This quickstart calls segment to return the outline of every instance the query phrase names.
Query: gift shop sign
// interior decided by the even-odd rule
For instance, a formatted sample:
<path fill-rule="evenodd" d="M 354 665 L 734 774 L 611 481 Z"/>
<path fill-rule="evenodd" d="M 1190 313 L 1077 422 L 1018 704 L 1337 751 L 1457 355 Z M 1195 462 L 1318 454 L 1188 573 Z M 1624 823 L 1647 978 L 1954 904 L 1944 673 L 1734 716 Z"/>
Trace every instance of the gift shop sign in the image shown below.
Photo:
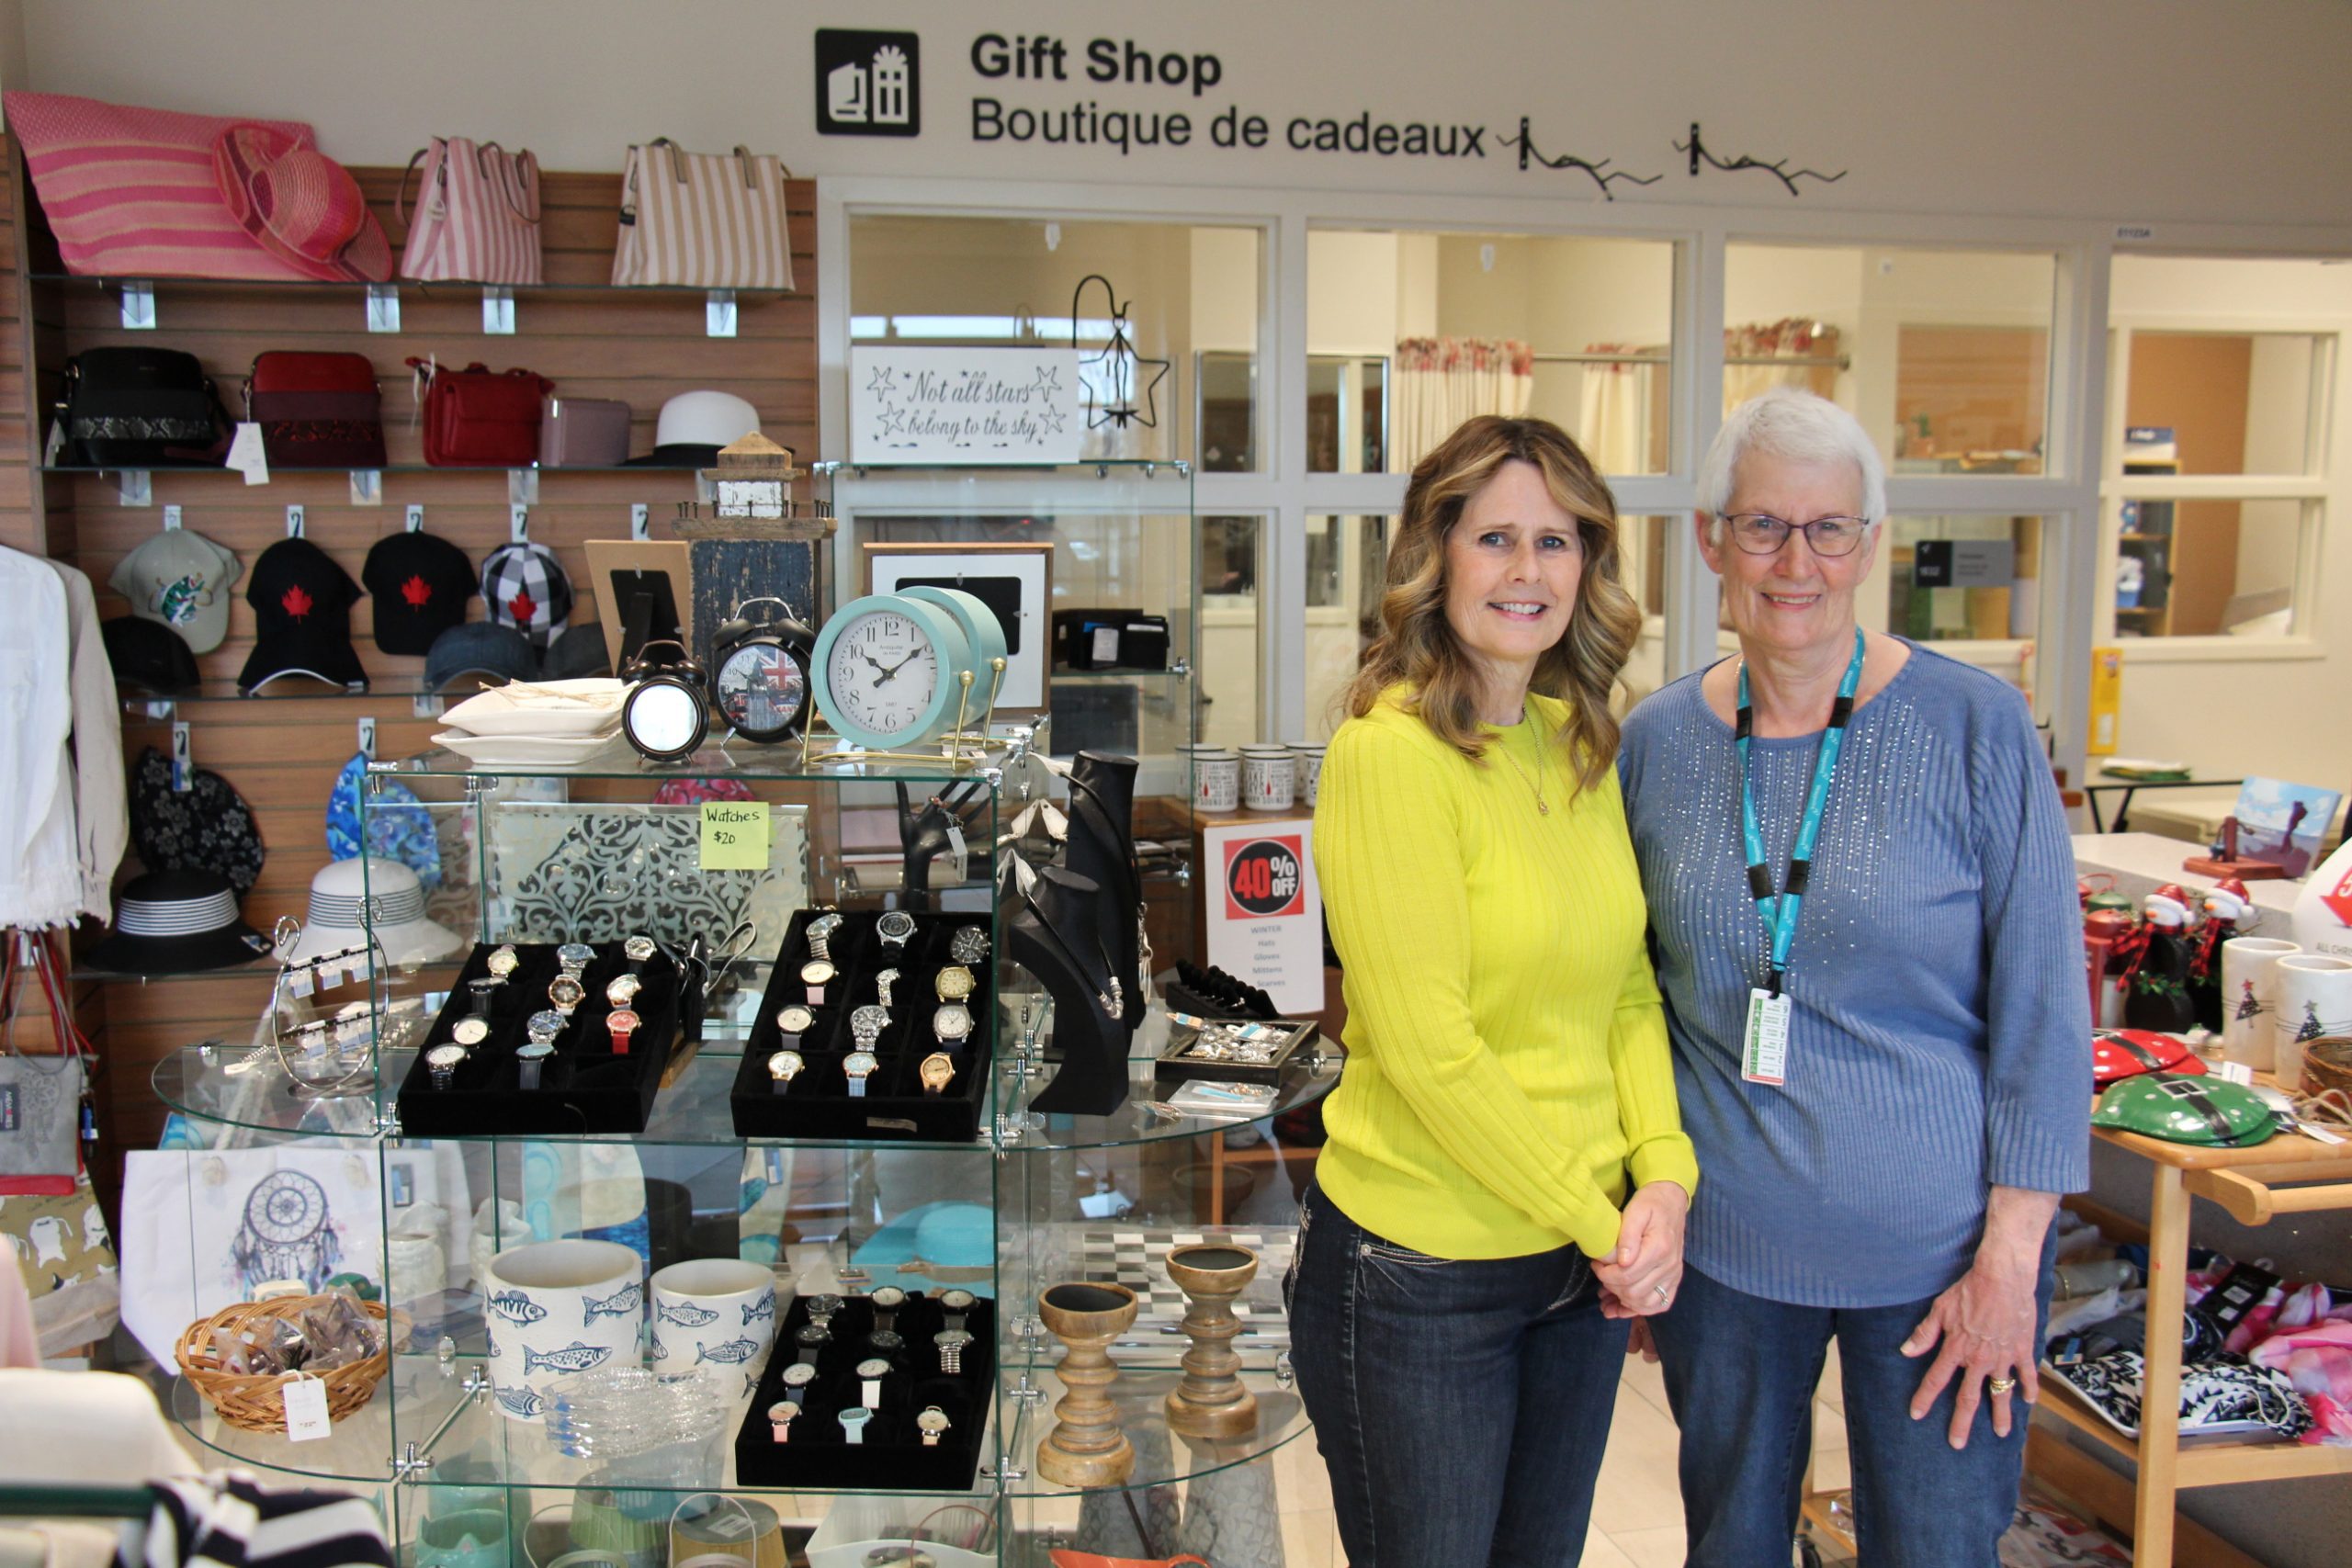
<path fill-rule="evenodd" d="M 850 362 L 852 463 L 1053 464 L 1077 461 L 1085 428 L 1080 408 L 1079 358 L 1076 350 L 1030 347 L 854 347 Z"/>
<path fill-rule="evenodd" d="M 1207 912 L 1208 962 L 1265 990 L 1286 1016 L 1317 1014 L 1325 1005 L 1320 897 L 1306 848 L 1310 824 L 1299 820 L 1209 827 L 1204 833 L 1204 857 L 1219 877 L 1219 890 Z"/>

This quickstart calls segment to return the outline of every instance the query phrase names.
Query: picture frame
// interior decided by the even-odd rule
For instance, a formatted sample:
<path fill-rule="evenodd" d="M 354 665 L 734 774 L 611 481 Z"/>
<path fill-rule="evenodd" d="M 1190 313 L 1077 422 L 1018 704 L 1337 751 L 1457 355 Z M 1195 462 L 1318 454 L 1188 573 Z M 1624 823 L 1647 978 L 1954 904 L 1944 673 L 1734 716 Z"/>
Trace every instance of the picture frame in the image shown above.
<path fill-rule="evenodd" d="M 649 635 L 653 637 L 676 637 L 683 641 L 691 633 L 693 612 L 691 546 L 683 541 L 591 540 L 585 542 L 593 585 L 612 670 L 617 674 L 636 650 L 628 641 L 627 611 L 633 588 L 651 587 L 657 594 L 665 585 L 674 627 L 656 626 Z"/>
<path fill-rule="evenodd" d="M 863 593 L 894 592 L 904 587 L 926 584 L 967 590 L 989 604 L 1003 626 L 1008 650 L 1006 675 L 995 705 L 999 716 L 1036 714 L 1047 706 L 1051 646 L 1050 600 L 1053 546 L 1052 541 L 986 543 L 866 541 L 862 543 Z"/>

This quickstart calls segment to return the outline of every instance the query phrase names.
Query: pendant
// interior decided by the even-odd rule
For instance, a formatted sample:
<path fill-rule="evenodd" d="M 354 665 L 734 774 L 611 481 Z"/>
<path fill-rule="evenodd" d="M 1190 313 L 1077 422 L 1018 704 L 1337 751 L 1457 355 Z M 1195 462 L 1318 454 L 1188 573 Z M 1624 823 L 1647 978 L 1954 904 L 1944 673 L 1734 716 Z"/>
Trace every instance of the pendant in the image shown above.
<path fill-rule="evenodd" d="M 1539 797 L 1538 802 L 1540 815 L 1548 816 L 1548 804 Z"/>

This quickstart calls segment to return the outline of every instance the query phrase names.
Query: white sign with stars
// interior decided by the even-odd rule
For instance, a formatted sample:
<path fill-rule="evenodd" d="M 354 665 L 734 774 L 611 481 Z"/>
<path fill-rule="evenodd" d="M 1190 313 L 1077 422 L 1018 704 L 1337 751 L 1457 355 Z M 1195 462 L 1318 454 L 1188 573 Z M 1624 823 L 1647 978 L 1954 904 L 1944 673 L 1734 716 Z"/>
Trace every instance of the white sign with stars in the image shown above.
<path fill-rule="evenodd" d="M 1033 347 L 922 347 L 875 346 L 852 349 L 851 462 L 865 464 L 1056 464 L 1078 461 L 1084 431 L 1077 351 Z"/>

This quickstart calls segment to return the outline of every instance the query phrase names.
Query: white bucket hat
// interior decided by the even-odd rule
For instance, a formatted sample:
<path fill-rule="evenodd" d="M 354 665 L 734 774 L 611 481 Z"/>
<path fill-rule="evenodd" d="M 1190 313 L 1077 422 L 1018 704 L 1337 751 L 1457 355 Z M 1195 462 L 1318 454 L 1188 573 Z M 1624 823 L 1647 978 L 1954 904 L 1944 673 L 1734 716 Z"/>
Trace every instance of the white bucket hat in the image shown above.
<path fill-rule="evenodd" d="M 458 933 L 425 918 L 425 893 L 415 872 L 401 863 L 379 857 L 356 857 L 329 863 L 314 875 L 310 892 L 308 912 L 300 933 L 277 950 L 279 961 L 289 965 L 368 945 L 370 933 L 392 965 L 425 963 L 454 956 L 467 945 Z M 372 923 L 364 918 L 372 905 Z"/>

